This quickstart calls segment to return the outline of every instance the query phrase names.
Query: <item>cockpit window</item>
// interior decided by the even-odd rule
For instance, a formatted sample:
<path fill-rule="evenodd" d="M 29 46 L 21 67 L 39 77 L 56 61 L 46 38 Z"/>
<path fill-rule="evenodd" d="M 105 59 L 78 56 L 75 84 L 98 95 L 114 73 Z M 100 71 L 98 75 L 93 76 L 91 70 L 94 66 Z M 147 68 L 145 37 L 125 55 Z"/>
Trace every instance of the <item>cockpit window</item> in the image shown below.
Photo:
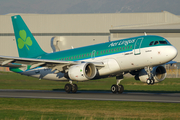
<path fill-rule="evenodd" d="M 155 45 L 159 44 L 158 40 L 157 42 L 156 40 L 154 44 Z"/>
<path fill-rule="evenodd" d="M 165 41 L 159 41 L 161 45 L 162 44 L 169 44 Z"/>
<path fill-rule="evenodd" d="M 149 44 L 149 46 L 161 44 L 162 45 L 170 45 L 169 41 L 165 40 L 160 40 L 158 41 L 151 41 Z"/>
<path fill-rule="evenodd" d="M 149 46 L 152 46 L 154 42 L 153 40 L 152 42 L 150 42 Z"/>

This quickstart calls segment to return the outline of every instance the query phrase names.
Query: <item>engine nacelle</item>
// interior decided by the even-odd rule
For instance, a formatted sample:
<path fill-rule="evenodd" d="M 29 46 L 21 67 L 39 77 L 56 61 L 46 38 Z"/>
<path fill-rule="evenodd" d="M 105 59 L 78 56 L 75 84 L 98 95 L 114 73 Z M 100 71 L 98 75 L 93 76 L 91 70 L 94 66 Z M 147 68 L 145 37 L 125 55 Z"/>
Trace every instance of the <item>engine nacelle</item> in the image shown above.
<path fill-rule="evenodd" d="M 69 69 L 68 74 L 68 76 L 71 80 L 82 81 L 93 79 L 96 75 L 97 74 L 97 70 L 94 64 L 92 63 L 82 63 L 80 64 L 71 66 Z"/>
<path fill-rule="evenodd" d="M 152 70 L 153 77 L 155 81 L 155 82 L 159 82 L 163 81 L 166 77 L 167 73 L 166 74 L 166 69 L 162 66 L 155 66 L 157 67 L 153 67 L 153 72 Z M 139 72 L 139 80 L 142 82 L 146 82 L 148 78 L 148 76 L 147 72 L 143 69 Z"/>

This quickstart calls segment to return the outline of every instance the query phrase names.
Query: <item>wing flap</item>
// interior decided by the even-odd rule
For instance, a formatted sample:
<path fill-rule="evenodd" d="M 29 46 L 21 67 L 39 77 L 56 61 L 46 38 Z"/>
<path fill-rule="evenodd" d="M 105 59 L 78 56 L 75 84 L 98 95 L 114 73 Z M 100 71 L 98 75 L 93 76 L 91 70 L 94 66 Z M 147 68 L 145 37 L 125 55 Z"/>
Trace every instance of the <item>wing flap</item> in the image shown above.
<path fill-rule="evenodd" d="M 47 67 L 53 67 L 57 65 L 58 64 L 77 64 L 76 62 L 68 61 L 64 61 L 52 60 L 42 59 L 26 58 L 13 57 L 5 56 L 0 56 L 0 65 L 3 66 L 8 64 L 9 63 L 16 63 L 21 64 L 32 65 L 32 69 L 33 68 L 40 66 Z"/>
<path fill-rule="evenodd" d="M 2 62 L 1 65 L 3 66 L 8 64 L 12 62 L 14 60 L 6 60 Z"/>

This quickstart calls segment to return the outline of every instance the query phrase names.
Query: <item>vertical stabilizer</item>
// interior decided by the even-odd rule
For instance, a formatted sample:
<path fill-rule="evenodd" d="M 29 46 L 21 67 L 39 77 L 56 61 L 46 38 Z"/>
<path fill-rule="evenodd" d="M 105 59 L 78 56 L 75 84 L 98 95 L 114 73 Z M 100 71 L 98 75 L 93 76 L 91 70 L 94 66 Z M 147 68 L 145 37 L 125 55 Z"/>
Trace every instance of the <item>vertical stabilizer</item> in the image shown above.
<path fill-rule="evenodd" d="M 31 58 L 46 54 L 41 48 L 30 31 L 23 20 L 20 15 L 16 15 L 11 17 L 12 18 L 12 22 L 14 30 L 15 38 L 16 38 L 17 48 L 19 53 L 19 57 Z"/>

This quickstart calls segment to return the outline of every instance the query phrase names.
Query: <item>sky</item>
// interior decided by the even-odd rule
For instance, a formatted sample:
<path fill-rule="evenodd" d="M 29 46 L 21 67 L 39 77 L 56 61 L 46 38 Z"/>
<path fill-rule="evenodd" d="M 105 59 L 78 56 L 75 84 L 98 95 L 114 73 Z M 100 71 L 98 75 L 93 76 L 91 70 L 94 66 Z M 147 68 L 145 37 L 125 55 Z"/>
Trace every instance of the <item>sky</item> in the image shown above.
<path fill-rule="evenodd" d="M 167 11 L 177 15 L 180 15 L 180 10 L 179 8 L 180 4 L 180 0 L 0 0 L 0 15 L 4 15 L 10 13 L 26 13 L 47 14 L 77 14 L 98 13 L 127 13 L 156 12 Z"/>

